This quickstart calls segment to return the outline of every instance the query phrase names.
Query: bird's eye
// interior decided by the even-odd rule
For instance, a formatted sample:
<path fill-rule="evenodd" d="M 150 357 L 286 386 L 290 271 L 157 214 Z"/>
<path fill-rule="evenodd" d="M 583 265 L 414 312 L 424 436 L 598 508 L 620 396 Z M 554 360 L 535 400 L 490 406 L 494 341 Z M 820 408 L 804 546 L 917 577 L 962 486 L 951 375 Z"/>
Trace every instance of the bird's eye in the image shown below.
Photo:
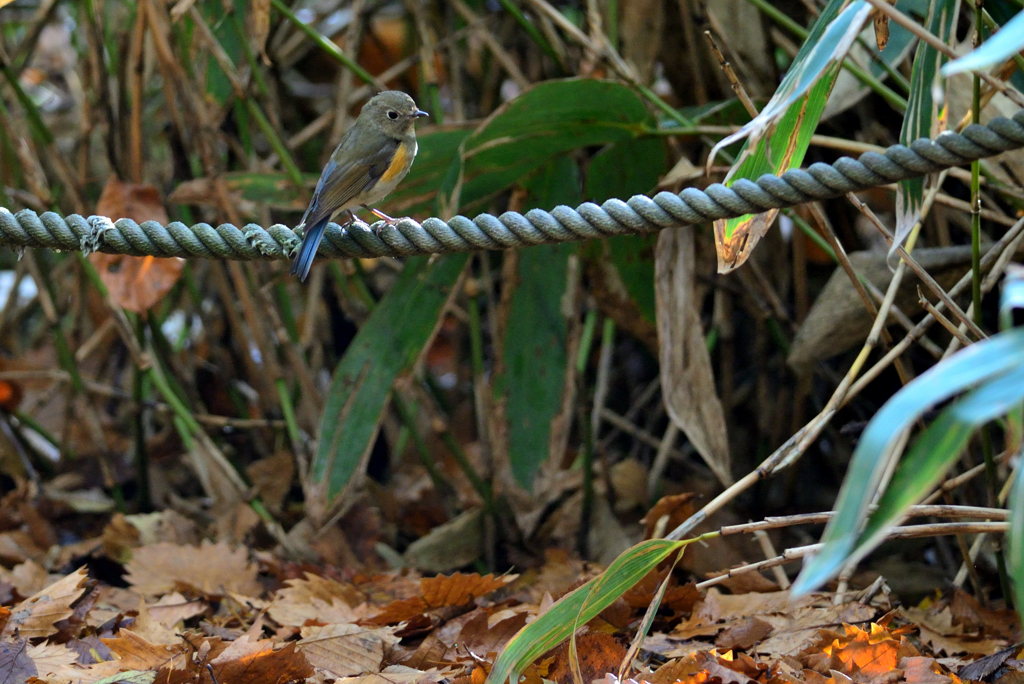
<path fill-rule="evenodd" d="M 395 120 L 399 117 L 399 115 L 396 111 L 392 110 L 391 110 L 387 112 L 388 119 Z"/>

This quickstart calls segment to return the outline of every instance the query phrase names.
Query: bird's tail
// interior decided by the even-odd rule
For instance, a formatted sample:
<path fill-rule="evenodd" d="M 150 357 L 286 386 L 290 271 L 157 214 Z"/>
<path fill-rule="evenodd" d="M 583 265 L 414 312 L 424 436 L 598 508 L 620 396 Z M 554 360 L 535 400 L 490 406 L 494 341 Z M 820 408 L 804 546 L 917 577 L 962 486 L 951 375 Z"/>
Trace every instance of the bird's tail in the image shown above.
<path fill-rule="evenodd" d="M 324 218 L 306 229 L 298 252 L 291 267 L 290 274 L 294 275 L 298 274 L 303 282 L 307 277 L 312 265 L 325 229 L 328 223 L 329 218 Z"/>

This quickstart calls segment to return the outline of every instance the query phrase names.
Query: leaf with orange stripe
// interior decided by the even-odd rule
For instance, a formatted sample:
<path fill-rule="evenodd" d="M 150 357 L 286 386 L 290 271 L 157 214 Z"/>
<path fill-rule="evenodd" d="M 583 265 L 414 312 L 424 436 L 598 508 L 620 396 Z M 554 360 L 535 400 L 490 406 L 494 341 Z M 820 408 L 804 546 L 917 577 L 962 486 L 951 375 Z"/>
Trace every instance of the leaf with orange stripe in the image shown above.
<path fill-rule="evenodd" d="M 725 184 L 731 185 L 741 178 L 755 180 L 764 173 L 778 175 L 801 164 L 846 54 L 870 14 L 871 6 L 863 0 L 856 0 L 847 5 L 847 0 L 831 0 L 819 17 L 774 96 L 760 113 L 739 131 L 725 138 L 716 145 L 709 158 L 709 165 L 718 150 L 743 139 L 747 141 Z M 777 214 L 777 209 L 760 214 L 715 221 L 715 231 L 719 273 L 726 273 L 743 264 L 759 240 L 767 231 Z"/>
<path fill-rule="evenodd" d="M 97 269 L 112 298 L 120 307 L 142 314 L 160 301 L 181 277 L 185 261 L 179 258 L 138 257 L 93 253 L 88 257 Z M 139 223 L 152 220 L 165 225 L 169 220 L 156 187 L 149 185 L 124 183 L 112 176 L 105 186 L 96 208 L 97 215 L 106 216 L 115 221 L 120 218 L 129 218 Z"/>

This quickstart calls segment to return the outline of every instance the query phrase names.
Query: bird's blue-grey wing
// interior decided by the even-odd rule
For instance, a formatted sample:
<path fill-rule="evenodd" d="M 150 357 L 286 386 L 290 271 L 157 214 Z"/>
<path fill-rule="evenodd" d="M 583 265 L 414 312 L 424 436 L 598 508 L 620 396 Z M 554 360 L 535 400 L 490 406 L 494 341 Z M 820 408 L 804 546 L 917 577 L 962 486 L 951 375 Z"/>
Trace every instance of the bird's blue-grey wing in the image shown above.
<path fill-rule="evenodd" d="M 329 220 L 334 213 L 349 204 L 378 180 L 389 167 L 399 146 L 399 141 L 388 139 L 387 143 L 377 152 L 368 158 L 356 161 L 347 161 L 340 165 L 332 159 L 324 168 L 312 200 L 301 222 L 307 226 L 314 225 L 323 220 Z"/>

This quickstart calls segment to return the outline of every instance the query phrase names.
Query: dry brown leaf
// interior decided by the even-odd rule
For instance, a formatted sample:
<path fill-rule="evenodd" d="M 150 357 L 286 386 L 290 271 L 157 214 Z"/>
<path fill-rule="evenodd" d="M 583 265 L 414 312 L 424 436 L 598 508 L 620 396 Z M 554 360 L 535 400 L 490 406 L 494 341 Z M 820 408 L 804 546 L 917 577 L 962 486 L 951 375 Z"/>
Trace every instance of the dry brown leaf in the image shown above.
<path fill-rule="evenodd" d="M 922 643 L 928 646 L 935 654 L 944 653 L 949 656 L 964 654 L 972 654 L 987 655 L 995 653 L 1008 644 L 1005 640 L 983 638 L 975 634 L 966 634 L 963 625 L 953 625 L 953 613 L 948 606 L 926 610 L 914 607 L 900 608 L 900 613 L 908 620 L 917 625 Z"/>
<path fill-rule="evenodd" d="M 627 653 L 626 648 L 621 642 L 611 635 L 597 632 L 591 632 L 576 638 L 576 646 L 579 670 L 585 683 L 603 677 L 606 673 L 617 671 Z M 548 677 L 555 682 L 573 682 L 574 677 L 571 671 L 570 655 L 567 641 L 553 651 L 555 659 Z"/>
<path fill-rule="evenodd" d="M 48 583 L 49 576 L 45 568 L 31 559 L 17 565 L 9 571 L 0 565 L 0 581 L 10 583 L 18 592 L 22 596 L 26 597 L 31 596 L 45 587 Z"/>
<path fill-rule="evenodd" d="M 246 467 L 246 473 L 255 491 L 259 493 L 264 503 L 270 511 L 276 514 L 280 513 L 282 504 L 291 487 L 294 471 L 294 464 L 293 457 L 288 451 L 281 451 L 271 456 L 259 460 Z"/>
<path fill-rule="evenodd" d="M 656 529 L 659 525 L 663 529 L 670 531 L 694 514 L 695 508 L 693 500 L 698 494 L 691 492 L 664 496 L 650 509 L 641 521 L 646 525 L 645 534 L 645 539 L 652 538 Z M 659 523 L 662 518 L 666 518 L 665 522 Z"/>
<path fill-rule="evenodd" d="M 459 641 L 464 649 L 478 656 L 492 660 L 511 639 L 516 634 L 525 626 L 530 615 L 524 611 L 515 614 L 496 622 L 492 621 L 491 617 L 480 611 L 486 618 L 482 624 L 477 621 L 472 621 L 464 626 L 460 633 Z"/>
<path fill-rule="evenodd" d="M 16 631 L 21 638 L 46 637 L 56 632 L 55 623 L 70 617 L 74 612 L 71 606 L 83 595 L 88 578 L 84 566 L 74 572 L 43 589 L 13 608 L 9 619 L 0 634 L 0 638 L 10 638 Z"/>
<path fill-rule="evenodd" d="M 903 658 L 899 664 L 899 668 L 904 671 L 904 676 L 907 684 L 953 684 L 954 680 L 959 684 L 959 679 L 955 675 L 949 676 L 943 673 L 942 667 L 932 658 L 918 656 Z"/>
<path fill-rule="evenodd" d="M 156 620 L 141 597 L 137 609 L 137 615 L 131 627 L 130 631 L 140 636 L 153 644 L 166 645 L 180 642 L 180 637 L 176 636 L 179 630 L 173 629 L 173 623 L 170 627 Z"/>
<path fill-rule="evenodd" d="M 265 50 L 266 42 L 270 29 L 270 12 L 271 4 L 270 0 L 252 0 L 251 4 L 252 18 L 252 39 L 265 64 L 270 65 L 270 61 Z"/>
<path fill-rule="evenodd" d="M 122 307 L 138 313 L 143 313 L 160 301 L 180 277 L 184 267 L 184 259 L 177 258 L 137 257 L 96 253 L 89 254 L 89 259 L 97 269 L 114 302 Z M 110 177 L 96 206 L 96 214 L 109 217 L 115 221 L 120 218 L 129 218 L 139 223 L 150 220 L 166 224 L 169 220 L 156 188 L 151 185 L 140 185 L 123 183 L 115 177 Z"/>
<path fill-rule="evenodd" d="M 366 621 L 366 624 L 388 625 L 403 622 L 415 616 L 437 608 L 466 605 L 478 598 L 499 589 L 515 579 L 516 575 L 508 575 L 496 578 L 491 574 L 485 575 L 456 573 L 450 576 L 440 576 L 422 579 L 420 583 L 421 596 L 391 602 L 381 613 Z"/>
<path fill-rule="evenodd" d="M 126 579 L 136 591 L 145 595 L 160 595 L 181 589 L 207 595 L 220 596 L 228 592 L 257 596 L 263 591 L 256 579 L 258 567 L 248 561 L 248 551 L 243 547 L 233 548 L 221 543 L 215 544 L 204 540 L 199 547 L 164 543 L 153 544 L 136 549 L 127 565 Z"/>
<path fill-rule="evenodd" d="M 314 670 L 302 653 L 296 650 L 296 642 L 291 642 L 279 650 L 274 650 L 274 642 L 270 640 L 250 642 L 247 635 L 234 641 L 219 655 L 209 662 L 213 668 L 217 681 L 234 684 L 265 684 L 269 682 L 283 682 L 302 681 L 313 674 Z"/>
<path fill-rule="evenodd" d="M 1016 635 L 1020 630 L 1020 621 L 1016 611 L 1009 609 L 989 609 L 984 607 L 971 595 L 961 590 L 957 589 L 949 606 L 954 622 L 962 625 L 970 631 L 980 630 L 981 635 L 993 637 L 998 636 L 1017 641 Z"/>
<path fill-rule="evenodd" d="M 188 599 L 178 592 L 174 592 L 161 597 L 156 603 L 146 606 L 148 613 L 152 619 L 169 629 L 180 631 L 180 623 L 189 618 L 204 612 L 208 606 L 205 601 Z"/>
<path fill-rule="evenodd" d="M 749 617 L 730 627 L 718 635 L 715 644 L 717 648 L 725 650 L 739 649 L 744 650 L 750 649 L 753 645 L 765 639 L 774 629 L 770 623 L 755 617 Z"/>
<path fill-rule="evenodd" d="M 327 670 L 337 676 L 349 676 L 380 671 L 386 652 L 399 641 L 392 628 L 368 628 L 350 624 L 330 624 L 332 625 L 306 627 L 301 630 L 302 639 L 298 644 L 298 648 L 313 666 Z"/>
<path fill-rule="evenodd" d="M 748 684 L 753 681 L 750 677 L 734 668 L 731 658 L 728 654 L 720 656 L 715 649 L 695 653 L 683 658 L 668 662 L 651 675 L 644 676 L 643 679 L 651 684 L 700 684 L 716 679 L 721 684 Z"/>
<path fill-rule="evenodd" d="M 334 580 L 307 573 L 304 579 L 292 579 L 287 581 L 287 586 L 277 592 L 269 608 L 269 616 L 281 625 L 302 626 L 309 624 L 327 624 L 352 623 L 369 615 L 363 594 L 350 585 L 340 583 Z"/>
<path fill-rule="evenodd" d="M 716 392 L 711 360 L 704 337 L 696 288 L 695 226 L 663 230 L 658 239 L 655 258 L 655 282 L 657 321 L 663 395 L 666 408 L 672 420 L 683 432 L 720 481 L 727 486 L 732 483 L 724 410 Z"/>
<path fill-rule="evenodd" d="M 865 681 L 894 669 L 899 661 L 900 639 L 884 628 L 876 624 L 872 624 L 869 632 L 852 625 L 844 624 L 845 637 L 834 639 L 831 644 L 822 648 L 825 655 L 833 654 L 843 665 L 840 671 L 858 681 Z"/>
<path fill-rule="evenodd" d="M 42 562 L 46 559 L 46 551 L 38 547 L 27 532 L 19 529 L 0 533 L 0 561 L 7 565 L 16 565 L 31 559 Z"/>
<path fill-rule="evenodd" d="M 813 594 L 798 601 L 787 610 L 759 613 L 758 617 L 773 625 L 774 630 L 771 636 L 757 646 L 757 652 L 775 657 L 795 656 L 809 648 L 819 641 L 819 629 L 824 626 L 842 623 L 860 623 L 874 618 L 878 612 L 876 608 L 857 602 L 853 602 L 843 605 L 833 605 L 832 596 L 827 594 Z M 771 594 L 750 594 L 751 598 L 758 596 L 774 596 Z M 788 592 L 779 592 L 784 595 Z"/>
<path fill-rule="evenodd" d="M 436 684 L 443 681 L 447 681 L 452 677 L 449 669 L 434 669 L 423 671 L 413 670 L 399 666 L 390 666 L 380 673 L 338 679 L 334 684 Z"/>
<path fill-rule="evenodd" d="M 101 641 L 117 656 L 121 670 L 155 670 L 163 668 L 178 669 L 185 666 L 189 661 L 187 648 L 180 639 L 178 643 L 169 645 L 155 644 L 128 630 L 120 630 L 116 638 L 105 638 Z"/>
<path fill-rule="evenodd" d="M 38 677 L 45 679 L 53 677 L 59 678 L 66 677 L 70 681 L 80 675 L 80 669 L 76 667 L 79 654 L 62 644 L 41 643 L 37 645 L 28 647 L 27 652 L 35 666 Z"/>
<path fill-rule="evenodd" d="M 14 684 L 27 681 L 31 677 L 37 675 L 37 670 L 27 651 L 27 643 L 25 639 L 18 639 L 14 641 L 0 642 L 0 682 Z"/>

